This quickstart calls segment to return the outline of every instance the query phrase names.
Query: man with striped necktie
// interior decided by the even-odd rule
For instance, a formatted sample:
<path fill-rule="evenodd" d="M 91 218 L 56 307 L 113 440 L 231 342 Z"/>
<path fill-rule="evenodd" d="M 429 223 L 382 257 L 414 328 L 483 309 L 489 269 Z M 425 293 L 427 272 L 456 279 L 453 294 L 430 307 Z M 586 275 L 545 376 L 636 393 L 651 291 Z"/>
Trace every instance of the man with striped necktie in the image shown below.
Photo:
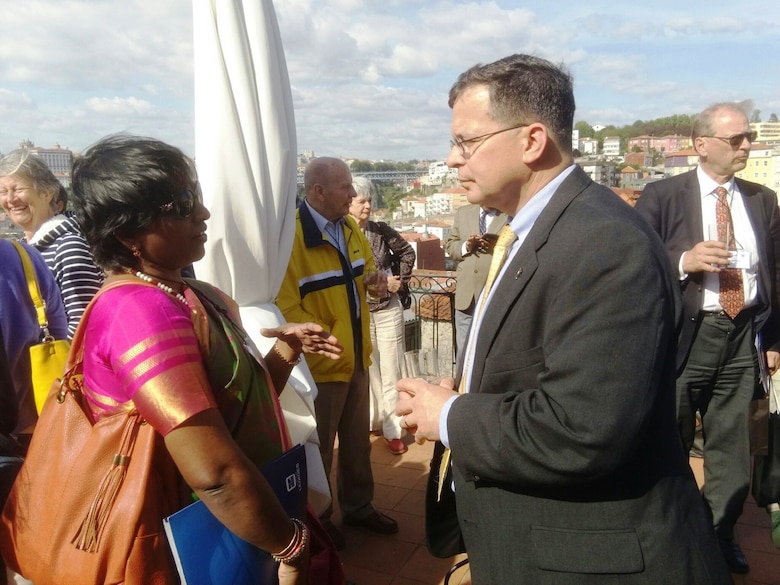
<path fill-rule="evenodd" d="M 777 248 L 780 243 L 780 216 L 775 193 L 760 185 L 733 177 L 745 167 L 756 133 L 752 131 L 746 115 L 739 104 L 719 103 L 706 108 L 694 121 L 692 136 L 699 156 L 699 167 L 687 173 L 647 185 L 635 208 L 647 218 L 661 237 L 682 290 L 684 316 L 677 355 L 677 414 L 680 433 L 687 449 L 693 444 L 696 411 L 700 411 L 704 440 L 704 497 L 727 564 L 734 573 L 747 573 L 749 566 L 734 537 L 734 529 L 748 494 L 750 480 L 749 409 L 759 380 L 755 337 L 761 333 L 769 374 L 780 364 L 780 322 L 776 283 L 780 259 Z"/>
<path fill-rule="evenodd" d="M 493 247 L 497 233 L 506 223 L 506 214 L 494 209 L 486 208 L 473 204 L 469 204 L 456 209 L 453 225 L 445 243 L 445 250 L 453 260 L 458 261 L 457 274 L 457 285 L 455 293 L 455 319 L 457 352 L 459 359 L 462 355 L 476 303 L 485 281 L 492 257 Z"/>

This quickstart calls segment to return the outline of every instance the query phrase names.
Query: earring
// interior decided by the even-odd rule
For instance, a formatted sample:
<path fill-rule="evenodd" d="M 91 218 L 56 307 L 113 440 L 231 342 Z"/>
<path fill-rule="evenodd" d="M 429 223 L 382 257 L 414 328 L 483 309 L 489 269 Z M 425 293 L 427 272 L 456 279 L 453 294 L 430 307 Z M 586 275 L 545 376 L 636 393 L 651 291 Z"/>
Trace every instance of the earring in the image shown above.
<path fill-rule="evenodd" d="M 137 245 L 132 245 L 131 247 L 131 251 L 134 257 L 139 258 L 141 258 L 141 252 Z"/>

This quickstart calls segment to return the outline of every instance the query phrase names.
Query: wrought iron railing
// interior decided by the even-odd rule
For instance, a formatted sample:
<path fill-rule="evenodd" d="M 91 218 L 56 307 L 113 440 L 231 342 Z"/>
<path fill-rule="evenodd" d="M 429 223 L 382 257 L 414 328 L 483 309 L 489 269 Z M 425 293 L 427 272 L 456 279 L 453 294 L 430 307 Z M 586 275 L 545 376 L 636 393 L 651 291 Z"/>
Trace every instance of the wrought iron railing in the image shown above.
<path fill-rule="evenodd" d="M 454 322 L 454 296 L 458 278 L 452 273 L 447 271 L 435 272 L 417 272 L 413 274 L 409 282 L 412 304 L 405 312 L 405 334 L 407 350 L 431 347 L 437 349 L 440 368 L 440 373 L 444 376 L 450 376 L 454 373 L 455 357 L 457 352 Z"/>

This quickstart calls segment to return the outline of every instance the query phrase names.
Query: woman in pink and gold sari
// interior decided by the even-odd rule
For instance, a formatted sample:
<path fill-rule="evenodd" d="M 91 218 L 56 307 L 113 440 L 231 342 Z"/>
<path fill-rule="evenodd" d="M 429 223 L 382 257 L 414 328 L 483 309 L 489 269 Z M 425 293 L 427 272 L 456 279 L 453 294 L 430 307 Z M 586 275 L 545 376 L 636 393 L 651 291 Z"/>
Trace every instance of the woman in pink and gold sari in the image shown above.
<path fill-rule="evenodd" d="M 84 352 L 84 380 L 91 409 L 96 418 L 132 402 L 142 416 L 164 437 L 165 446 L 188 489 L 203 501 L 216 517 L 237 536 L 274 555 L 280 562 L 278 574 L 281 584 L 343 583 L 343 572 L 329 540 L 312 537 L 310 530 L 320 533 L 315 518 L 303 523 L 289 519 L 257 467 L 291 447 L 276 395 L 303 353 L 317 353 L 338 359 L 341 348 L 334 337 L 315 323 L 285 325 L 262 332 L 278 339 L 265 358 L 258 353 L 241 327 L 235 304 L 227 296 L 205 283 L 180 277 L 182 268 L 203 257 L 208 213 L 202 202 L 194 167 L 179 149 L 152 139 L 118 135 L 101 139 L 76 162 L 73 173 L 74 207 L 96 262 L 110 274 L 87 319 Z M 310 554 L 330 565 L 325 573 L 309 572 Z"/>

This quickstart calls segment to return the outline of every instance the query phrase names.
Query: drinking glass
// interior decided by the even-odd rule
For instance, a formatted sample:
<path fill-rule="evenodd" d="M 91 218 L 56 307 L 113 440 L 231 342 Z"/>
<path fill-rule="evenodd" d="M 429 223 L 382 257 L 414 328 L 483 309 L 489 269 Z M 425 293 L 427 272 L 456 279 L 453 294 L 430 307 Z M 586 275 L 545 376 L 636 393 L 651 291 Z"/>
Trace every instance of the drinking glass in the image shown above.
<path fill-rule="evenodd" d="M 379 288 L 376 280 L 370 284 L 366 284 L 367 300 L 374 302 L 382 301 L 382 297 L 379 294 Z M 388 270 L 373 270 L 369 268 L 366 268 L 364 274 L 364 282 L 371 280 L 380 275 L 387 277 Z"/>
<path fill-rule="evenodd" d="M 708 231 L 709 239 L 713 241 L 719 241 L 724 243 L 728 246 L 730 238 L 730 233 L 731 225 L 728 223 L 720 224 L 714 223 L 716 224 L 708 224 Z"/>
<path fill-rule="evenodd" d="M 438 362 L 438 354 L 436 348 L 422 348 L 424 349 L 406 351 L 404 354 L 404 366 L 401 373 L 408 377 L 423 379 L 430 383 L 438 384 L 440 380 L 440 374 Z"/>

